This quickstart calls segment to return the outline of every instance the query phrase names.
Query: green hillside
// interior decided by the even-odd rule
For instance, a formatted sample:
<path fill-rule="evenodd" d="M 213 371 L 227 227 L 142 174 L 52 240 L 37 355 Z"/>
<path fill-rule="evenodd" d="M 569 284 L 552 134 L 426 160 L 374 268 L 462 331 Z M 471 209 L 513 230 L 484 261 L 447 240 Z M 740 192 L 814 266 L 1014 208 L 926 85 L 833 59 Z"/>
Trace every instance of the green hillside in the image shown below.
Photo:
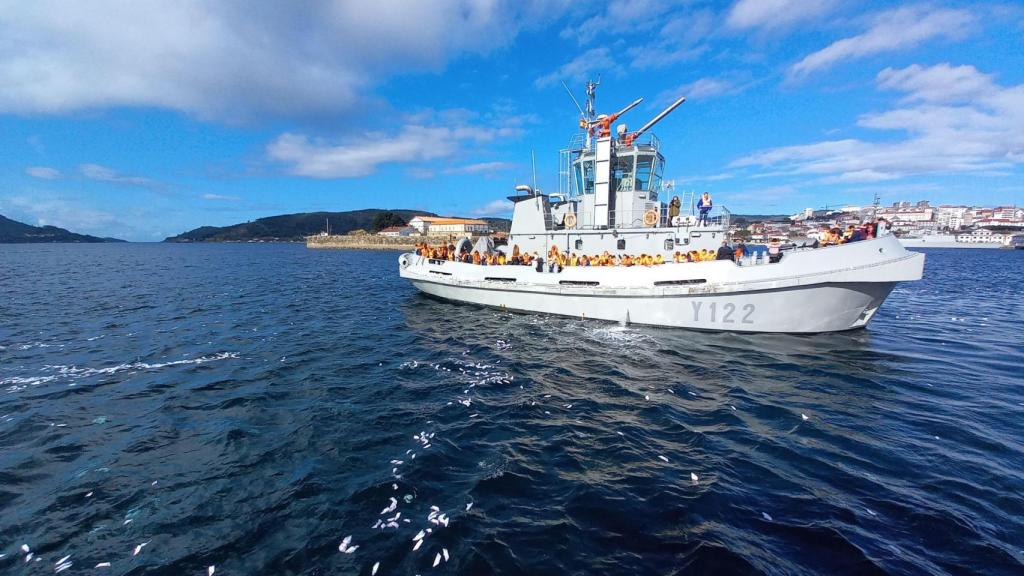
<path fill-rule="evenodd" d="M 399 209 L 392 210 L 376 209 L 365 209 L 352 211 L 299 213 L 261 218 L 253 221 L 221 227 L 205 226 L 167 238 L 164 242 L 234 242 L 257 241 L 300 241 L 307 236 L 318 234 L 324 231 L 329 220 L 331 234 L 346 234 L 355 230 L 364 230 L 372 232 L 395 222 L 395 216 L 406 222 L 416 215 L 437 216 L 428 212 Z M 509 220 L 486 218 L 494 230 L 507 231 L 509 226 Z"/>
<path fill-rule="evenodd" d="M 54 226 L 43 226 L 39 227 L 26 224 L 10 219 L 0 215 L 0 243 L 86 243 L 123 242 L 123 240 L 108 238 L 104 238 L 74 233 L 62 228 Z"/>

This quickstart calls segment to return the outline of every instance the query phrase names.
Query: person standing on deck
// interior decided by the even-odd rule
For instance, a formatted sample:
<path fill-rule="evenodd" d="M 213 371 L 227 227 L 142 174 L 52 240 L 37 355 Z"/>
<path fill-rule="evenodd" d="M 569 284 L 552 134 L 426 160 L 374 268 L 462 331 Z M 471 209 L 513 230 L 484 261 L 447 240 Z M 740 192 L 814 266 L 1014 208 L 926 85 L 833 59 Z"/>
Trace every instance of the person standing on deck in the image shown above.
<path fill-rule="evenodd" d="M 698 224 L 702 224 L 705 226 L 709 225 L 708 215 L 712 208 L 712 200 L 710 195 L 708 192 L 704 192 L 698 201 L 697 205 L 699 212 Z"/>
<path fill-rule="evenodd" d="M 680 200 L 678 196 L 673 196 L 669 204 L 667 213 L 669 225 L 677 225 L 677 219 L 680 214 Z"/>

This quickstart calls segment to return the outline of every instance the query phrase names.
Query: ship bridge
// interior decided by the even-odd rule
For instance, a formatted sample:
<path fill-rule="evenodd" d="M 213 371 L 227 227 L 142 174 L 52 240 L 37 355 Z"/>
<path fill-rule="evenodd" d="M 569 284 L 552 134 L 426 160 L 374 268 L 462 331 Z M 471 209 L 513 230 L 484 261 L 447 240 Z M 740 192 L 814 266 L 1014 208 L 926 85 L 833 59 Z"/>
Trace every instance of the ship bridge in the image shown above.
<path fill-rule="evenodd" d="M 597 227 L 642 227 L 644 213 L 649 210 L 659 208 L 659 198 L 664 186 L 663 175 L 665 160 L 660 151 L 660 140 L 653 134 L 628 141 L 623 137 L 608 140 L 609 159 L 601 158 L 597 150 L 603 143 L 598 139 L 588 148 L 583 134 L 576 134 L 570 142 L 569 147 L 561 151 L 559 192 L 562 199 L 576 204 L 577 227 L 585 229 Z M 598 166 L 607 171 L 607 222 L 599 222 L 594 213 L 598 208 Z"/>

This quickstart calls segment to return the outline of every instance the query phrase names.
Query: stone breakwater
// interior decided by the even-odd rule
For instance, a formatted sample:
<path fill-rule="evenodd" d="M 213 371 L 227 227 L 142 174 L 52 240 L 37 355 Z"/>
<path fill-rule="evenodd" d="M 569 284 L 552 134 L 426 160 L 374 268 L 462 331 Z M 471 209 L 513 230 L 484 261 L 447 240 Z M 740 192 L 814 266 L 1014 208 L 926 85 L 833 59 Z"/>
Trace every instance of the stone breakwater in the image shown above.
<path fill-rule="evenodd" d="M 306 238 L 306 248 L 325 249 L 353 249 L 410 250 L 415 248 L 416 243 L 423 242 L 430 244 L 439 244 L 443 242 L 453 242 L 459 238 L 447 235 L 435 236 L 393 237 L 369 235 L 332 235 L 330 236 L 311 236 Z"/>

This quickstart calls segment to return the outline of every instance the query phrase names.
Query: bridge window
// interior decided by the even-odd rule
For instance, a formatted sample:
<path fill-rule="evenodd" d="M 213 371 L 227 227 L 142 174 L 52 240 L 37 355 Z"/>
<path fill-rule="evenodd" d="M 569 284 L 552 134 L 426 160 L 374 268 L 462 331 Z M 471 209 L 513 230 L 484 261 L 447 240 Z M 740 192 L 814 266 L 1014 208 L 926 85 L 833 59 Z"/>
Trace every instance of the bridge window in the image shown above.
<path fill-rule="evenodd" d="M 635 178 L 636 184 L 636 190 L 641 191 L 651 191 L 651 186 L 652 176 L 654 172 L 654 166 L 655 160 L 653 155 L 641 155 L 637 157 Z"/>
<path fill-rule="evenodd" d="M 580 160 L 575 164 L 574 173 L 574 186 L 577 194 L 593 193 L 595 188 L 595 169 L 593 160 Z"/>
<path fill-rule="evenodd" d="M 634 165 L 635 157 L 631 155 L 623 155 L 615 158 L 612 173 L 616 191 L 631 191 L 635 190 L 634 173 Z"/>

